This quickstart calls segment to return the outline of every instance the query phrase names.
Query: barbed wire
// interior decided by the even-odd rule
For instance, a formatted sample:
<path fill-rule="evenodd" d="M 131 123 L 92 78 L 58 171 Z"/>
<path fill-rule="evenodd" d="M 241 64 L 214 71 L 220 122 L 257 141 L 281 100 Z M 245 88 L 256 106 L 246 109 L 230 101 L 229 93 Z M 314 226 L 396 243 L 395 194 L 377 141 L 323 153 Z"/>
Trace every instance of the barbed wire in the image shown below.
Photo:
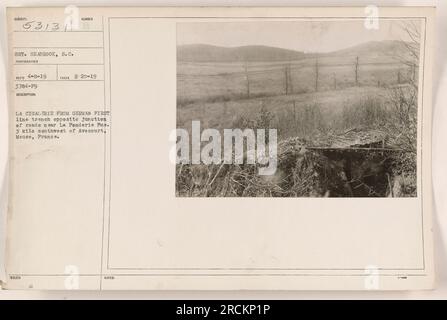
<path fill-rule="evenodd" d="M 295 62 L 290 64 L 283 64 L 279 65 L 277 64 L 261 65 L 255 66 L 260 68 L 263 67 L 269 67 L 273 66 L 275 67 L 266 69 L 244 72 L 246 71 L 227 72 L 211 74 L 198 74 L 178 73 L 176 77 L 185 79 L 188 78 L 196 78 L 219 77 L 241 77 L 252 76 L 262 74 L 267 74 L 273 72 L 279 72 L 283 73 L 286 68 L 293 70 L 312 69 L 316 66 L 309 64 L 298 66 L 297 67 Z M 404 67 L 408 67 L 410 66 L 397 62 L 366 62 L 359 65 L 360 67 L 365 66 L 389 66 Z M 323 64 L 319 63 L 319 68 L 341 67 L 354 66 L 354 63 Z M 208 65 L 211 67 L 223 67 L 216 65 Z M 244 65 L 239 67 L 244 68 Z M 226 65 L 225 68 L 229 68 Z"/>

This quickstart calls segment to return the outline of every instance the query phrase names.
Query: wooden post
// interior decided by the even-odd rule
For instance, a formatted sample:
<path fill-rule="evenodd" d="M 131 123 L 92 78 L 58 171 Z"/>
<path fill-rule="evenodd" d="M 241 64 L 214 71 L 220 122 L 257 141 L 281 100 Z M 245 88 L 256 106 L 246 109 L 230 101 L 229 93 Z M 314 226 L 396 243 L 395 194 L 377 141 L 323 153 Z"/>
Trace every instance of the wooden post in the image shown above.
<path fill-rule="evenodd" d="M 222 119 L 226 120 L 225 119 L 227 114 L 228 108 L 227 103 L 225 100 L 223 103 L 223 108 Z"/>
<path fill-rule="evenodd" d="M 288 81 L 288 94 L 293 94 L 293 89 L 292 76 L 292 72 L 291 74 L 292 70 L 290 62 L 287 67 Z"/>
<path fill-rule="evenodd" d="M 244 62 L 244 66 L 246 81 L 246 92 L 247 98 L 250 98 L 250 87 L 249 76 L 247 62 Z"/>
<path fill-rule="evenodd" d="M 290 65 L 284 65 L 284 71 L 285 87 L 285 95 L 288 95 L 289 93 L 289 85 L 290 75 L 289 77 L 290 69 Z"/>
<path fill-rule="evenodd" d="M 333 73 L 334 88 L 334 90 L 337 90 L 337 84 L 336 73 Z"/>
<path fill-rule="evenodd" d="M 317 93 L 319 89 L 318 85 L 319 77 L 319 63 L 318 56 L 316 57 L 315 72 L 315 90 Z"/>
<path fill-rule="evenodd" d="M 359 75 L 358 77 L 359 69 L 359 58 L 357 55 L 356 59 L 355 68 L 355 81 L 357 87 L 359 84 Z"/>

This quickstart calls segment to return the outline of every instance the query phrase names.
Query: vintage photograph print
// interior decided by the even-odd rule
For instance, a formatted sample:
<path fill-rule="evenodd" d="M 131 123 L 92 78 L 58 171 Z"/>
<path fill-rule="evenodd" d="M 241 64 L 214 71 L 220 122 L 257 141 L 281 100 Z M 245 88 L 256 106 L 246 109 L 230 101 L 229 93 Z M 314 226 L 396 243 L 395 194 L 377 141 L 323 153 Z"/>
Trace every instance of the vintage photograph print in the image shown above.
<path fill-rule="evenodd" d="M 177 197 L 417 197 L 418 86 L 421 73 L 420 49 L 423 30 L 423 19 L 378 19 L 377 24 L 366 25 L 364 19 L 327 19 L 322 20 L 250 21 L 220 22 L 183 22 L 177 24 L 177 72 L 176 193 Z"/>

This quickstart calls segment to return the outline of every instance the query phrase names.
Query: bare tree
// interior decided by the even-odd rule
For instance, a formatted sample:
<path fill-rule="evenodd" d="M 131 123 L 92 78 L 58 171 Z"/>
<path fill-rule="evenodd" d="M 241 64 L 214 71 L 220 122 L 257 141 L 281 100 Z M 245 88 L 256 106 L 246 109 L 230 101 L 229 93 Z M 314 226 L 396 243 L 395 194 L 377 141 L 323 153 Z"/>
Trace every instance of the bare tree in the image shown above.
<path fill-rule="evenodd" d="M 400 26 L 406 36 L 406 39 L 401 41 L 401 42 L 405 49 L 404 51 L 405 53 L 398 56 L 398 60 L 406 66 L 410 67 L 411 73 L 410 84 L 417 88 L 418 84 L 417 78 L 416 74 L 419 67 L 420 53 L 421 32 L 420 23 L 418 20 L 408 20 L 400 23 Z"/>
<path fill-rule="evenodd" d="M 401 22 L 401 27 L 407 38 L 401 41 L 404 49 L 402 53 L 396 56 L 400 63 L 409 67 L 412 75 L 405 84 L 390 88 L 389 95 L 390 108 L 387 122 L 383 129 L 388 130 L 390 142 L 404 151 L 392 160 L 397 164 L 393 178 L 393 189 L 399 190 L 405 187 L 404 181 L 413 181 L 408 185 L 415 190 L 416 186 L 417 160 L 416 162 L 418 121 L 417 116 L 418 112 L 418 81 L 416 76 L 419 66 L 421 33 L 417 20 Z M 399 68 L 398 75 L 398 79 L 402 76 Z"/>
<path fill-rule="evenodd" d="M 420 24 L 412 19 L 407 21 L 401 22 L 401 27 L 407 36 L 410 41 L 403 41 L 404 46 L 405 46 L 410 57 L 407 58 L 407 62 L 411 63 L 410 65 L 414 64 L 418 65 L 420 54 L 420 49 L 421 33 Z"/>
<path fill-rule="evenodd" d="M 391 89 L 389 96 L 391 103 L 391 112 L 388 119 L 388 128 L 391 134 L 392 140 L 403 149 L 416 155 L 417 119 L 417 89 L 399 86 L 398 87 Z"/>

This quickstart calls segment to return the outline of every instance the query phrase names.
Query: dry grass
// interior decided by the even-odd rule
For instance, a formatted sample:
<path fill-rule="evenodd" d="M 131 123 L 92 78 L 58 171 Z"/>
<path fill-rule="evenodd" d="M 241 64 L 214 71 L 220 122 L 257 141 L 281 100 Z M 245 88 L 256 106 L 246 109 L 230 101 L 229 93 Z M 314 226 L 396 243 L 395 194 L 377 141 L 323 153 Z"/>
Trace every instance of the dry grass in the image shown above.
<path fill-rule="evenodd" d="M 359 87 L 352 87 L 352 74 L 342 68 L 338 72 L 337 90 L 332 87 L 330 74 L 334 72 L 321 72 L 320 92 L 312 92 L 312 78 L 304 73 L 292 75 L 292 92 L 287 95 L 281 93 L 283 86 L 280 75 L 273 73 L 267 78 L 260 79 L 259 85 L 251 81 L 251 99 L 245 98 L 244 79 L 231 81 L 233 88 L 228 89 L 228 81 L 220 83 L 215 82 L 183 84 L 179 86 L 179 99 L 186 99 L 177 107 L 177 126 L 189 130 L 193 120 L 200 120 L 202 129 L 211 128 L 221 130 L 228 128 L 277 128 L 279 141 L 278 166 L 276 174 L 268 177 L 257 175 L 257 165 L 178 165 L 176 169 L 176 196 L 197 197 L 340 197 L 363 196 L 374 197 L 397 196 L 416 196 L 416 172 L 417 88 L 410 85 L 393 85 L 392 76 L 397 69 L 371 66 L 362 70 L 363 78 Z M 349 152 L 330 154 L 305 148 L 306 146 L 318 144 L 318 140 L 338 135 L 353 128 L 380 129 L 388 135 L 387 144 L 403 150 L 403 152 L 370 152 L 366 155 Z M 307 77 L 307 81 L 299 80 L 298 76 Z M 347 170 L 347 162 L 352 169 Z"/>

